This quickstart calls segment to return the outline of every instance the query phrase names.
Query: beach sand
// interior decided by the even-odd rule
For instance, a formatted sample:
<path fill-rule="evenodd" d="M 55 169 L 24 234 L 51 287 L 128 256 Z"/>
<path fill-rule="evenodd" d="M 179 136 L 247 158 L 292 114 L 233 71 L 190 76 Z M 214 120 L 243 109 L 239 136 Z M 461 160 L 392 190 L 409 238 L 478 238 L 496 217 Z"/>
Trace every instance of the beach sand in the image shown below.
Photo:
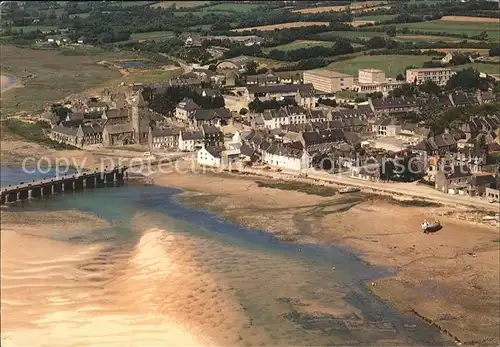
<path fill-rule="evenodd" d="M 186 328 L 186 324 L 174 321 L 174 315 L 166 309 L 158 311 L 158 304 L 155 299 L 165 283 L 161 278 L 167 278 L 176 267 L 158 239 L 160 231 L 153 229 L 146 231 L 134 249 L 117 249 L 100 244 L 72 243 L 57 239 L 57 232 L 74 234 L 80 231 L 88 233 L 94 228 L 106 227 L 107 223 L 92 216 L 77 212 L 51 212 L 41 217 L 39 213 L 23 212 L 15 213 L 3 211 L 1 241 L 2 281 L 1 285 L 2 323 L 2 346 L 129 346 L 134 345 L 157 346 L 209 346 L 214 344 L 191 329 Z M 54 223 L 59 219 L 62 223 Z"/>
<path fill-rule="evenodd" d="M 423 234 L 420 228 L 421 220 L 437 216 L 443 212 L 449 212 L 449 208 L 435 208 L 403 207 L 380 200 L 358 201 L 351 196 L 320 197 L 299 192 L 259 187 L 255 181 L 263 179 L 225 174 L 180 174 L 172 173 L 153 176 L 154 184 L 176 187 L 195 192 L 182 194 L 186 203 L 211 210 L 251 227 L 264 229 L 275 234 L 285 241 L 300 242 L 326 242 L 346 245 L 360 251 L 363 258 L 372 263 L 397 267 L 399 271 L 396 276 L 378 280 L 370 286 L 377 295 L 394 303 L 403 312 L 414 310 L 446 329 L 463 342 L 477 342 L 484 345 L 496 344 L 500 341 L 498 329 L 499 321 L 498 311 L 500 300 L 499 229 L 458 220 L 456 214 L 438 217 L 445 228 L 434 234 Z"/>

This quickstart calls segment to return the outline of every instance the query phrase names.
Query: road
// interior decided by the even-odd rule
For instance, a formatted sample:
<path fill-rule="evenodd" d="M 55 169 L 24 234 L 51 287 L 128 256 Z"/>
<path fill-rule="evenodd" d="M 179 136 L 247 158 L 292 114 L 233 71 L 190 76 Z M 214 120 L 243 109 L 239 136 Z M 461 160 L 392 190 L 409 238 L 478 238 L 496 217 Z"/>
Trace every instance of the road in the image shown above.
<path fill-rule="evenodd" d="M 349 177 L 347 173 L 337 174 L 333 174 L 313 169 L 303 170 L 307 175 L 307 179 L 313 179 L 335 184 L 349 186 L 355 186 L 368 193 L 373 192 L 373 193 L 382 192 L 403 195 L 410 197 L 432 201 L 447 205 L 463 205 L 482 210 L 496 212 L 500 212 L 500 204 L 496 203 L 490 203 L 484 198 L 456 195 L 451 195 L 440 192 L 429 186 L 415 183 L 417 182 L 409 183 L 390 182 L 390 183 L 366 181 Z M 243 169 L 246 171 L 259 174 L 270 175 L 276 178 L 290 179 L 290 176 L 297 177 L 299 173 L 297 170 L 282 169 L 280 173 L 276 172 L 272 172 L 255 169 Z"/>

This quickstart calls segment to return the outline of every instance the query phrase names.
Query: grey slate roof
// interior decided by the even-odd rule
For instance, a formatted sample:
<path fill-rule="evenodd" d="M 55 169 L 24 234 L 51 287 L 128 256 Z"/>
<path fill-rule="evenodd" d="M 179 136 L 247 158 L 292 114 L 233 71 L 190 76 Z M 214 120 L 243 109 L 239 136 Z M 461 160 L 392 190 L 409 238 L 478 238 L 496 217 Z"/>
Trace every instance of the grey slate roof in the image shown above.
<path fill-rule="evenodd" d="M 218 117 L 226 120 L 231 118 L 231 113 L 229 109 L 225 108 L 218 108 L 216 109 L 198 109 L 194 111 L 191 117 L 192 117 L 197 120 L 201 121 L 215 119 L 213 118 Z"/>
<path fill-rule="evenodd" d="M 58 133 L 70 136 L 76 136 L 77 132 L 77 128 L 71 127 L 67 127 L 59 125 L 57 125 L 52 128 L 52 132 Z"/>
<path fill-rule="evenodd" d="M 313 91 L 314 96 L 314 89 L 313 85 L 309 83 L 310 84 L 280 84 L 276 85 L 256 86 L 247 86 L 247 89 L 250 94 L 261 93 L 289 93 L 296 92 L 300 91 L 305 93 L 309 91 Z"/>
<path fill-rule="evenodd" d="M 153 129 L 151 132 L 152 137 L 166 137 L 179 136 L 180 131 L 177 129 L 167 128 L 163 128 L 165 129 Z"/>

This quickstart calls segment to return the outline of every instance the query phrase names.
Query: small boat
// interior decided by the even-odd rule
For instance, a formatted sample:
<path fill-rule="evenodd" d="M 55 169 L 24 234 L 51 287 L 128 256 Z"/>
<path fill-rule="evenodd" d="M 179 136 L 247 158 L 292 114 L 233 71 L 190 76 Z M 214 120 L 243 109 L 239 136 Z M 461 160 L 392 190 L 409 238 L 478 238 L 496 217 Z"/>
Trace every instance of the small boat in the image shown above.
<path fill-rule="evenodd" d="M 360 192 L 360 188 L 356 187 L 346 187 L 340 190 L 339 191 L 340 195 L 341 194 L 349 193 Z"/>
<path fill-rule="evenodd" d="M 433 221 L 431 222 L 424 220 L 422 224 L 422 229 L 424 233 L 435 232 L 441 229 L 441 225 L 439 221 Z"/>

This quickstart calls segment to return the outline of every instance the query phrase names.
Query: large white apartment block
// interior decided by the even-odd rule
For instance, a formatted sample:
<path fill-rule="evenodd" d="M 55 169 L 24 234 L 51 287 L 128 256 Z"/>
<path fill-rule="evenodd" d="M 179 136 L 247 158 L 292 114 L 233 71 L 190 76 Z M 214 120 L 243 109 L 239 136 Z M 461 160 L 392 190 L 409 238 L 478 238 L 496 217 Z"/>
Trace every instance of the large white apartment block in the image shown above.
<path fill-rule="evenodd" d="M 406 70 L 406 82 L 409 83 L 423 84 L 425 81 L 430 80 L 434 81 L 438 85 L 445 85 L 448 81 L 456 72 L 449 68 L 421 68 L 417 69 L 410 69 Z"/>
<path fill-rule="evenodd" d="M 311 83 L 314 87 L 314 89 L 319 91 L 331 93 L 350 89 L 353 83 L 353 76 L 325 69 L 315 69 L 317 70 L 304 71 L 303 75 L 304 83 Z"/>
<path fill-rule="evenodd" d="M 386 82 L 386 76 L 384 71 L 376 69 L 360 69 L 359 71 L 358 78 L 358 82 L 363 84 L 384 83 Z"/>

